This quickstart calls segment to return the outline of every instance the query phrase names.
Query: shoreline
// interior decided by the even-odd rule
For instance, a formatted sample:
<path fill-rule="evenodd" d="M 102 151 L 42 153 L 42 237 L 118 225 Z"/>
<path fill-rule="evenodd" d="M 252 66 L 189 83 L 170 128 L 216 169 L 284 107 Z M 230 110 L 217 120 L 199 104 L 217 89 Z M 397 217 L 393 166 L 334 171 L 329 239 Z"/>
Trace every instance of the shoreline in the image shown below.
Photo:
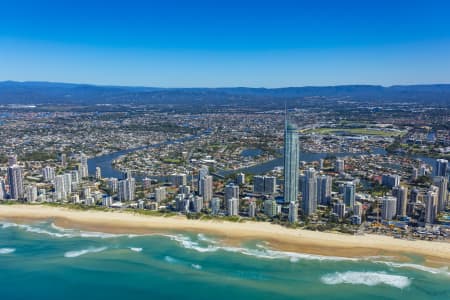
<path fill-rule="evenodd" d="M 0 219 L 22 222 L 33 220 L 43 220 L 54 219 L 56 226 L 100 232 L 120 234 L 140 234 L 186 232 L 212 234 L 220 238 L 225 244 L 238 245 L 243 242 L 253 240 L 266 241 L 272 249 L 301 253 L 354 258 L 376 256 L 391 256 L 400 261 L 408 261 L 412 259 L 407 255 L 418 255 L 424 258 L 424 265 L 436 267 L 450 267 L 450 242 L 425 241 L 419 240 L 413 241 L 396 239 L 386 236 L 371 234 L 356 236 L 337 233 L 311 231 L 302 229 L 291 229 L 274 224 L 249 221 L 242 223 L 212 220 L 190 220 L 180 216 L 165 217 L 159 216 L 148 216 L 119 211 L 107 212 L 90 210 L 84 211 L 75 210 L 62 207 L 52 207 L 40 205 L 0 205 Z"/>

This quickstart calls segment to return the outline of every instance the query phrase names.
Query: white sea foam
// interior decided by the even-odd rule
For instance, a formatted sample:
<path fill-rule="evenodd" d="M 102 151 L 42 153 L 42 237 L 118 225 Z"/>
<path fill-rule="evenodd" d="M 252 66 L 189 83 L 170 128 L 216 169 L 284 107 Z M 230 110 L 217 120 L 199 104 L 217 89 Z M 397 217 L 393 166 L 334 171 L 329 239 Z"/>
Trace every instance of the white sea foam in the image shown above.
<path fill-rule="evenodd" d="M 181 235 L 163 235 L 177 242 L 185 248 L 188 249 L 192 249 L 199 252 L 214 252 L 220 249 L 222 247 L 220 247 L 209 245 L 205 247 L 201 246 L 198 242 L 192 241 L 189 237 Z"/>
<path fill-rule="evenodd" d="M 374 263 L 383 264 L 393 268 L 403 268 L 414 269 L 433 274 L 440 274 L 450 276 L 450 272 L 448 271 L 448 267 L 438 268 L 427 267 L 422 265 L 415 264 L 409 263 L 400 263 L 388 261 L 374 261 Z"/>
<path fill-rule="evenodd" d="M 100 247 L 96 248 L 90 248 L 77 251 L 69 251 L 64 254 L 64 256 L 68 258 L 72 258 L 76 257 L 90 253 L 96 253 L 101 252 L 107 249 L 107 247 Z"/>
<path fill-rule="evenodd" d="M 201 233 L 197 234 L 197 236 L 198 240 L 212 244 L 217 244 L 217 241 L 207 237 L 204 234 Z"/>
<path fill-rule="evenodd" d="M 393 275 L 382 272 L 357 272 L 350 271 L 342 273 L 338 272 L 331 274 L 324 275 L 321 279 L 322 282 L 329 285 L 346 284 L 352 284 L 372 286 L 383 284 L 402 289 L 410 285 L 411 281 L 412 280 L 407 277 L 399 275 Z"/>
<path fill-rule="evenodd" d="M 54 237 L 59 238 L 75 238 L 79 237 L 84 238 L 99 238 L 104 239 L 120 237 L 127 237 L 132 238 L 140 235 L 128 234 L 114 234 L 98 232 L 82 231 L 71 229 L 66 229 L 58 226 L 53 223 L 50 224 L 50 227 L 55 231 L 51 231 L 40 227 L 29 225 L 12 223 L 6 222 L 1 223 L 3 229 L 11 227 L 16 227 L 31 233 L 43 234 Z M 45 225 L 46 223 L 42 223 Z"/>
<path fill-rule="evenodd" d="M 140 252 L 144 249 L 143 248 L 133 247 L 128 248 L 132 251 L 136 252 Z"/>
<path fill-rule="evenodd" d="M 234 247 L 220 246 L 216 244 L 212 245 L 202 246 L 196 241 L 192 241 L 190 237 L 182 235 L 164 235 L 179 243 L 183 247 L 187 249 L 191 249 L 200 252 L 214 252 L 220 250 L 235 253 L 240 253 L 245 255 L 268 259 L 287 259 L 292 262 L 296 262 L 302 259 L 306 260 L 351 261 L 357 261 L 358 259 L 354 258 L 350 258 L 331 256 L 327 256 L 308 254 L 304 254 L 292 252 L 279 251 L 267 249 L 262 245 L 257 245 L 258 249 L 253 249 L 241 247 Z"/>
<path fill-rule="evenodd" d="M 170 263 L 176 263 L 180 262 L 178 260 L 174 258 L 169 256 L 165 256 L 164 259 L 166 261 Z"/>
<path fill-rule="evenodd" d="M 0 255 L 10 254 L 16 251 L 16 249 L 12 248 L 0 248 Z"/>
<path fill-rule="evenodd" d="M 198 264 L 191 264 L 191 267 L 195 268 L 193 269 L 201 270 L 202 268 L 202 266 Z"/>
<path fill-rule="evenodd" d="M 40 234 L 43 234 L 55 237 L 72 237 L 72 235 L 68 233 L 52 232 L 48 230 L 42 228 L 29 225 L 12 223 L 6 222 L 7 223 L 2 223 L 2 228 L 5 229 L 5 228 L 14 227 L 19 228 L 28 232 Z"/>

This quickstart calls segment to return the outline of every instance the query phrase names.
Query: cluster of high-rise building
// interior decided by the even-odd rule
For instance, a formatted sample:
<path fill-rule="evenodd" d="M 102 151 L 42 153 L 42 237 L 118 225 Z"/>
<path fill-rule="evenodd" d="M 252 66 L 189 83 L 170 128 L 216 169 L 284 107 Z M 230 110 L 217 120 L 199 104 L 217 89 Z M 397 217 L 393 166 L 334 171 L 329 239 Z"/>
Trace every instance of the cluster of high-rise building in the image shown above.
<path fill-rule="evenodd" d="M 382 180 L 382 184 L 391 189 L 391 195 L 383 197 L 382 202 L 382 219 L 385 220 L 414 218 L 418 223 L 429 224 L 433 224 L 436 222 L 438 215 L 446 210 L 448 206 L 448 161 L 443 159 L 437 159 L 433 168 L 432 185 L 426 188 L 422 188 L 414 187 L 409 191 L 407 186 L 402 184 L 398 175 L 383 175 Z M 416 180 L 419 174 L 414 174 L 418 170 L 413 168 L 413 174 L 412 179 Z"/>
<path fill-rule="evenodd" d="M 254 193 L 260 194 L 271 195 L 275 194 L 277 186 L 276 177 L 272 176 L 254 176 L 253 179 Z"/>
<path fill-rule="evenodd" d="M 24 170 L 14 155 L 9 157 L 6 180 L 0 178 L 0 199 L 25 200 L 31 202 L 42 200 L 91 204 L 101 203 L 106 206 L 113 206 L 113 198 L 121 202 L 136 202 L 137 207 L 145 208 L 162 206 L 185 213 L 196 213 L 208 211 L 214 215 L 236 216 L 242 214 L 254 219 L 260 212 L 271 218 L 280 216 L 292 223 L 298 222 L 299 215 L 305 218 L 314 218 L 325 207 L 332 207 L 332 215 L 340 220 L 349 217 L 358 219 L 355 223 L 360 224 L 363 210 L 367 209 L 368 201 L 363 203 L 357 195 L 356 190 L 359 179 L 348 172 L 352 170 L 351 159 L 337 158 L 334 163 L 327 160 L 328 167 L 324 169 L 324 159 L 300 172 L 300 153 L 298 129 L 286 119 L 284 133 L 284 158 L 283 183 L 278 185 L 277 173 L 273 171 L 266 175 L 249 176 L 247 181 L 244 173 L 237 174 L 233 182 L 225 182 L 222 191 L 216 190 L 223 182 L 218 182 L 214 185 L 213 175 L 204 161 L 196 165 L 196 172 L 180 168 L 169 176 L 165 186 L 152 187 L 152 181 L 148 178 L 142 179 L 142 190 L 146 192 L 144 198 L 138 196 L 139 185 L 130 170 L 125 172 L 123 178 L 103 178 L 100 167 L 96 167 L 94 176 L 90 178 L 87 155 L 81 154 L 75 170 L 67 170 L 67 156 L 61 156 L 61 166 L 53 165 L 44 166 L 41 171 L 43 183 L 46 187 L 51 186 L 51 191 L 39 188 L 34 184 L 24 185 Z M 405 173 L 376 175 L 383 188 L 383 195 L 377 198 L 375 211 L 381 214 L 381 220 L 405 220 L 409 218 L 428 224 L 434 224 L 441 213 L 448 208 L 448 160 L 437 159 L 432 170 L 432 186 L 408 186 L 405 182 Z M 430 169 L 423 164 L 412 168 L 412 179 L 416 180 L 423 176 L 431 175 Z M 333 180 L 332 174 L 341 180 L 338 193 L 332 192 Z M 93 185 L 96 180 L 109 195 L 99 195 L 98 188 Z M 146 206 L 145 201 L 147 197 L 154 200 L 152 206 Z M 253 191 L 249 184 L 253 183 Z"/>

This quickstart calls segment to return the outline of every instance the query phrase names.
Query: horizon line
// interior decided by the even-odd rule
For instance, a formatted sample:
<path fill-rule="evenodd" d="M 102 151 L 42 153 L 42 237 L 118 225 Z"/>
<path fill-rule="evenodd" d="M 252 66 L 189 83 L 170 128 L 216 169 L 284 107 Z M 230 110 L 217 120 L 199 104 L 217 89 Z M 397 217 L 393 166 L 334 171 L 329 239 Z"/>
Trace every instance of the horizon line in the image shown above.
<path fill-rule="evenodd" d="M 145 85 L 131 85 L 113 84 L 109 84 L 78 82 L 50 81 L 44 80 L 0 80 L 0 83 L 23 83 L 21 84 L 31 83 L 63 84 L 81 85 L 101 87 L 109 87 L 132 88 L 144 88 L 167 89 L 231 89 L 236 88 L 259 89 L 265 89 L 269 90 L 274 89 L 303 88 L 309 88 L 311 87 L 316 88 L 339 87 L 351 86 L 362 87 L 364 86 L 389 88 L 393 87 L 410 86 L 435 86 L 450 85 L 450 82 L 446 83 L 439 82 L 433 83 L 421 83 L 399 84 L 393 84 L 389 85 L 365 83 L 349 83 L 345 84 L 325 85 L 296 85 L 272 87 L 258 86 L 245 86 L 241 85 L 231 86 L 214 86 L 210 87 L 204 86 L 176 86 L 172 87 Z"/>

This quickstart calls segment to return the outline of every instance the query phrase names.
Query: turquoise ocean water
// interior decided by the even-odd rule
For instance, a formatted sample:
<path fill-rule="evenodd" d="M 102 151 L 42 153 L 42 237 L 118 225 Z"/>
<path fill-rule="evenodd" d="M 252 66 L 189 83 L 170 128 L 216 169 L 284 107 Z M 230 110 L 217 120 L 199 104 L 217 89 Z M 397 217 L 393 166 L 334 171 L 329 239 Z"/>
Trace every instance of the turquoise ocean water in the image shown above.
<path fill-rule="evenodd" d="M 238 247 L 228 247 L 222 244 L 219 238 L 197 234 L 148 235 L 144 236 L 103 234 L 58 228 L 51 221 L 35 223 L 25 225 L 0 221 L 0 299 L 75 299 L 79 300 L 100 299 L 303 299 L 450 299 L 450 274 L 448 269 L 422 267 L 420 257 L 413 257 L 413 263 L 396 263 L 385 257 L 370 257 L 359 260 L 282 252 L 270 250 L 265 243 L 260 241 L 248 242 Z"/>

